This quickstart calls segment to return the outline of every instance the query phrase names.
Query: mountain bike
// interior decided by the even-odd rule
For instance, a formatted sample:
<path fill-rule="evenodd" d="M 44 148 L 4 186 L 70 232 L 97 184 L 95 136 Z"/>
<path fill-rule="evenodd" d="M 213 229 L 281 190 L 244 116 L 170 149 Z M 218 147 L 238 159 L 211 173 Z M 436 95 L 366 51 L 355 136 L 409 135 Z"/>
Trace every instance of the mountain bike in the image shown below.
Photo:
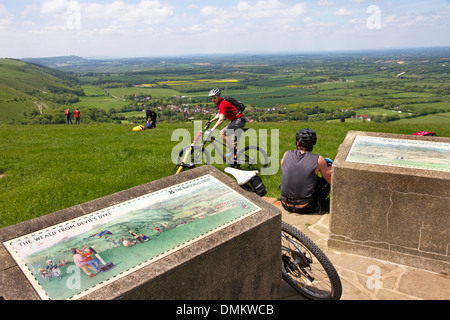
<path fill-rule="evenodd" d="M 177 157 L 177 163 L 174 169 L 174 174 L 177 174 L 181 172 L 185 169 L 192 169 L 201 164 L 211 164 L 211 157 L 209 152 L 206 147 L 211 144 L 222 160 L 230 166 L 234 168 L 246 170 L 258 170 L 259 172 L 263 169 L 268 167 L 269 159 L 266 151 L 258 146 L 247 146 L 239 150 L 239 138 L 234 135 L 234 145 L 231 157 L 227 157 L 221 150 L 223 147 L 227 148 L 226 143 L 216 139 L 208 130 L 210 125 L 209 121 L 205 126 L 203 130 L 198 132 L 191 145 L 180 150 Z M 205 135 L 203 141 L 197 145 L 200 139 L 205 131 Z M 241 132 L 246 132 L 249 128 L 244 128 Z"/>
<path fill-rule="evenodd" d="M 342 287 L 339 275 L 332 264 L 320 248 L 304 234 L 300 230 L 282 221 L 281 230 L 281 249 L 282 279 L 284 280 L 299 293 L 309 299 L 316 300 L 336 300 L 340 299 L 342 292 Z M 256 175 L 257 171 L 246 171 L 228 168 L 224 170 L 235 178 L 239 185 L 243 185 Z"/>
<path fill-rule="evenodd" d="M 316 300 L 339 300 L 342 294 L 342 286 L 339 275 L 332 264 L 320 248 L 304 234 L 300 230 L 282 221 L 281 239 L 282 239 L 281 253 L 282 267 L 282 278 L 293 288 L 299 293 L 309 299 Z"/>

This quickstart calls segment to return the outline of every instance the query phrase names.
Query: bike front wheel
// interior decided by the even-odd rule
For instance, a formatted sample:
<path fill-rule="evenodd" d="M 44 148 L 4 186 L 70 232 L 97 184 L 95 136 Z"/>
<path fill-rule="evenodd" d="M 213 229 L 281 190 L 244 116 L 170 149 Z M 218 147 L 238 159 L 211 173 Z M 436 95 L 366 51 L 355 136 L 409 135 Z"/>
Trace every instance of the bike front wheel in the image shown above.
<path fill-rule="evenodd" d="M 205 149 L 200 146 L 190 146 L 182 149 L 178 154 L 177 159 L 177 163 L 174 169 L 173 173 L 176 174 L 184 170 L 188 169 L 192 169 L 199 165 L 204 164 L 210 164 L 210 157 L 209 153 Z M 186 153 L 189 153 L 187 160 L 183 162 L 186 156 Z"/>
<path fill-rule="evenodd" d="M 342 285 L 337 271 L 321 249 L 304 234 L 300 231 L 287 223 L 282 222 L 282 229 L 281 233 L 282 241 L 282 278 L 293 288 L 308 299 L 317 300 L 339 300 L 342 294 Z"/>
<path fill-rule="evenodd" d="M 263 169 L 268 167 L 269 159 L 267 153 L 261 148 L 257 146 L 247 146 L 240 151 L 237 156 L 237 163 L 240 169 L 245 170 L 257 170 L 261 173 Z"/>

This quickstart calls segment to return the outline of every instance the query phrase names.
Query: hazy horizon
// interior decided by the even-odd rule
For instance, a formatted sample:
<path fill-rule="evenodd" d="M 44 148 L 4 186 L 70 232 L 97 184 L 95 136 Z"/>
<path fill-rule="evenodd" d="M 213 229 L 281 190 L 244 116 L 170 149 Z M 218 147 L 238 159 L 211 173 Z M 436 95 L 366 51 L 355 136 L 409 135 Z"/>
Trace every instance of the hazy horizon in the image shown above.
<path fill-rule="evenodd" d="M 379 49 L 352 50 L 306 51 L 290 51 L 266 52 L 262 51 L 254 52 L 217 53 L 207 53 L 209 54 L 195 53 L 181 55 L 149 56 L 88 56 L 70 55 L 58 56 L 36 57 L 29 57 L 11 58 L 12 59 L 26 60 L 27 59 L 50 59 L 70 57 L 76 57 L 88 60 L 104 60 L 137 59 L 148 59 L 171 58 L 192 58 L 215 57 L 224 56 L 222 57 L 238 56 L 236 57 L 245 56 L 273 56 L 296 55 L 312 55 L 337 54 L 367 54 L 384 53 L 405 50 L 405 54 L 409 51 L 417 51 L 446 49 L 450 50 L 450 46 L 434 46 L 430 47 L 398 47 Z M 0 57 L 1 58 L 9 58 L 11 57 Z"/>

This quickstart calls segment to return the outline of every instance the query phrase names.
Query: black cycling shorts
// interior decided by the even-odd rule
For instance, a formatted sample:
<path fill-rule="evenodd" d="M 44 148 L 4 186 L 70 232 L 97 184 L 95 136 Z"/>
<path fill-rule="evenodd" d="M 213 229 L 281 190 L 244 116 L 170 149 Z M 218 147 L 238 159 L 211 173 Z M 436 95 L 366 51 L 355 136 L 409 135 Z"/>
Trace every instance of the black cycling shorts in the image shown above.
<path fill-rule="evenodd" d="M 224 133 L 228 136 L 232 136 L 236 134 L 234 133 L 238 134 L 235 136 L 240 136 L 241 132 L 242 134 L 242 129 L 245 127 L 246 123 L 246 119 L 243 117 L 242 117 L 231 121 L 231 123 L 229 125 L 222 129 L 222 132 L 226 132 Z"/>

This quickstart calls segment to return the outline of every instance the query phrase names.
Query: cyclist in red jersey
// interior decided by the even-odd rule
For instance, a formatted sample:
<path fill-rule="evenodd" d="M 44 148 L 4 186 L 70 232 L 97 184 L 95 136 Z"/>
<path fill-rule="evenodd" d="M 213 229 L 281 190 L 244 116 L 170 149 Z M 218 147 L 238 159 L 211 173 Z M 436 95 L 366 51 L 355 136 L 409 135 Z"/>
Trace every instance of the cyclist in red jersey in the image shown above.
<path fill-rule="evenodd" d="M 214 103 L 219 109 L 219 111 L 213 119 L 208 122 L 211 123 L 217 121 L 215 125 L 211 130 L 211 132 L 221 126 L 226 119 L 231 120 L 230 124 L 221 130 L 221 134 L 228 147 L 231 150 L 233 150 L 233 140 L 229 138 L 235 134 L 238 138 L 238 139 L 246 123 L 246 120 L 242 113 L 240 113 L 234 105 L 222 98 L 220 89 L 217 88 L 210 91 L 209 95 Z M 229 157 L 233 155 L 233 151 L 231 151 L 225 155 Z"/>

